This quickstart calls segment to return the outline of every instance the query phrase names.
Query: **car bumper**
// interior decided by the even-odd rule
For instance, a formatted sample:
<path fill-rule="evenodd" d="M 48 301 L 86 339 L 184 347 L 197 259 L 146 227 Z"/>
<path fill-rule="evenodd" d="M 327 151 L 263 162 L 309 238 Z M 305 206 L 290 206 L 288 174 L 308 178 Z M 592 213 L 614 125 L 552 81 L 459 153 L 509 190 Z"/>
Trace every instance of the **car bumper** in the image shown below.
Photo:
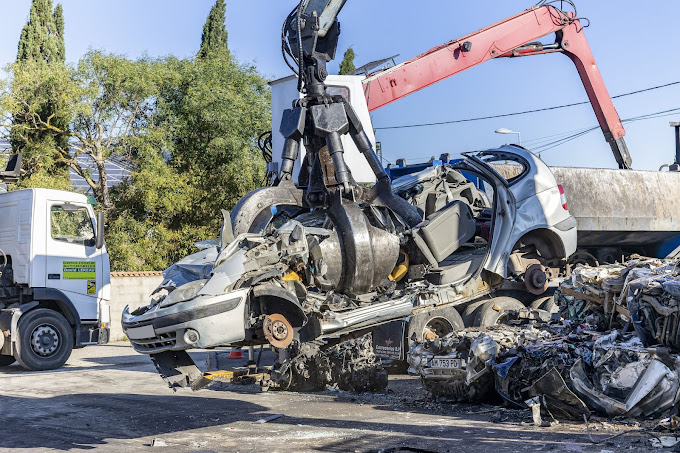
<path fill-rule="evenodd" d="M 224 345 L 243 340 L 245 336 L 245 308 L 249 290 L 245 289 L 217 296 L 202 297 L 163 308 L 154 307 L 139 315 L 132 315 L 127 307 L 123 312 L 122 323 L 124 332 L 137 352 L 145 354 L 155 354 L 166 351 L 176 351 L 197 348 L 207 348 Z"/>

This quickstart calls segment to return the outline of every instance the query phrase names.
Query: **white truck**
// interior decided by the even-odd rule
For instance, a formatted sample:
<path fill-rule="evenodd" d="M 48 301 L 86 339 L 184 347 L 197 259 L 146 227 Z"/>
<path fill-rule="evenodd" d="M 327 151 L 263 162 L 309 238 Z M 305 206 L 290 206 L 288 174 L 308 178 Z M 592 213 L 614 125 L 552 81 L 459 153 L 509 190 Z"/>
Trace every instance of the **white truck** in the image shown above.
<path fill-rule="evenodd" d="M 110 264 L 104 240 L 103 212 L 97 218 L 85 195 L 63 191 L 44 189 L 25 189 L 0 193 L 0 367 L 11 365 L 16 361 L 27 370 L 47 370 L 59 368 L 68 360 L 74 347 L 107 343 L 109 338 Z M 0 184 L 18 180 L 20 164 L 13 159 L 5 172 L 0 172 Z"/>

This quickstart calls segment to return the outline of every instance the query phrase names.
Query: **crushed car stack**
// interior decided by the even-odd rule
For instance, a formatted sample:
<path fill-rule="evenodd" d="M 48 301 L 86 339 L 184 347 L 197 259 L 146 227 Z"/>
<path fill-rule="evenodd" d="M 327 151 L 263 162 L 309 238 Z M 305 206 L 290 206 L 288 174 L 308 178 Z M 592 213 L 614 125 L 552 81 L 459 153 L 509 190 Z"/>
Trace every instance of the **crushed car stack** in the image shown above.
<path fill-rule="evenodd" d="M 680 282 L 678 261 L 637 258 L 624 263 L 596 267 L 580 266 L 575 269 L 570 280 L 564 282 L 555 293 L 555 301 L 560 309 L 550 322 L 541 321 L 545 316 L 527 316 L 521 313 L 509 325 L 469 329 L 412 346 L 409 353 L 410 373 L 420 374 L 425 388 L 435 396 L 456 402 L 487 401 L 503 401 L 515 407 L 532 408 L 538 424 L 543 417 L 579 419 L 593 412 L 609 416 L 665 416 L 676 410 L 680 399 L 680 340 L 678 336 L 680 309 Z"/>

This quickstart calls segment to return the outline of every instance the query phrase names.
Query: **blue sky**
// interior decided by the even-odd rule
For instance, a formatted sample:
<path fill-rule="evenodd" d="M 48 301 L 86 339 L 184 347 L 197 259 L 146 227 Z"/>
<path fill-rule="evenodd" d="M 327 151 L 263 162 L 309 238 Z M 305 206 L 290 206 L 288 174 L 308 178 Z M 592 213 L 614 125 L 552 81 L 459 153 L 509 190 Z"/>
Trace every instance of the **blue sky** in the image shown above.
<path fill-rule="evenodd" d="M 483 64 L 383 108 L 373 113 L 374 127 L 443 121 L 522 111 L 587 100 L 576 71 L 569 59 L 560 54 L 516 59 L 502 59 Z M 355 48 L 357 65 L 399 53 L 401 62 L 447 41 L 487 26 L 531 6 L 533 1 L 481 0 L 474 2 L 461 1 L 349 0 L 341 15 L 340 54 L 350 45 Z M 202 26 L 214 0 L 62 0 L 65 15 L 67 60 L 74 63 L 91 47 L 136 58 L 142 55 L 191 57 L 199 49 Z M 585 31 L 610 93 L 614 95 L 680 80 L 680 60 L 674 46 L 677 41 L 677 19 L 680 15 L 680 1 L 662 0 L 648 4 L 631 0 L 577 1 L 580 16 L 590 18 L 591 26 Z M 542 143 L 536 140 L 597 125 L 596 119 L 589 105 L 555 111 L 452 125 L 376 132 L 386 159 L 393 161 L 401 156 L 413 162 L 442 154 L 487 148 L 515 140 L 515 136 L 494 134 L 498 127 L 520 131 L 526 147 Z M 241 62 L 255 63 L 262 74 L 271 79 L 290 75 L 280 53 L 280 29 L 283 19 L 296 4 L 296 0 L 227 0 L 227 22 L 230 49 Z M 679 115 L 628 124 L 626 140 L 636 169 L 654 169 L 674 159 L 674 138 L 668 121 L 680 121 Z M 544 152 L 541 157 L 550 165 L 616 167 L 611 151 L 598 130 L 581 138 Z M 680 107 L 680 85 L 615 100 L 621 119 Z M 3 26 L 0 31 L 0 64 L 13 62 L 20 31 L 28 17 L 30 0 L 3 0 Z M 337 71 L 337 61 L 330 65 L 331 72 Z"/>

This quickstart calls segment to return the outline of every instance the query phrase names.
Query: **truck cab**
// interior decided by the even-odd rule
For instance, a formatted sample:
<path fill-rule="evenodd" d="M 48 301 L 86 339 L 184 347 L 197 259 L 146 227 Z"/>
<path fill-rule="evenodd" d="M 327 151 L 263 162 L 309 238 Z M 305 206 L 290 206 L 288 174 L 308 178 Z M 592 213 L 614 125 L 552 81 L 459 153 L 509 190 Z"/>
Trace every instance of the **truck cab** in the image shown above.
<path fill-rule="evenodd" d="M 103 235 L 103 215 L 97 216 L 84 194 L 45 189 L 25 189 L 0 194 L 0 333 L 0 366 L 5 366 L 17 361 L 28 370 L 43 370 L 59 368 L 65 363 L 74 347 L 107 343 L 109 338 L 110 262 Z"/>

